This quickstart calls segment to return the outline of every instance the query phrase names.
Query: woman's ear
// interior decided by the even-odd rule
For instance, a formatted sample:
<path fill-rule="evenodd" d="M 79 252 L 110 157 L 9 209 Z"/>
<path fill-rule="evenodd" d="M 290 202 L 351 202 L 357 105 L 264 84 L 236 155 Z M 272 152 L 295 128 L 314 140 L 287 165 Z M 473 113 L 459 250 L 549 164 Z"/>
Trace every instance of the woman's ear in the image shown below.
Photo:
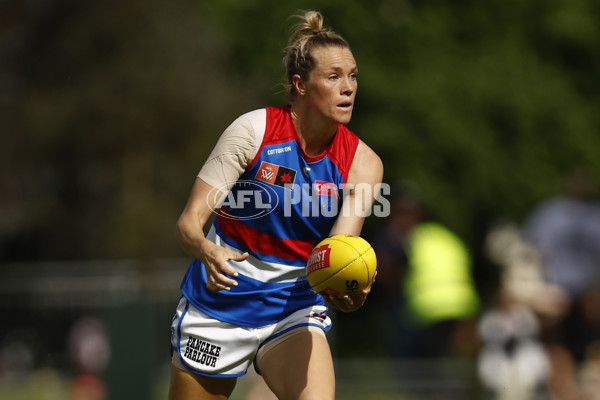
<path fill-rule="evenodd" d="M 294 74 L 292 78 L 292 86 L 294 87 L 295 91 L 298 95 L 305 95 L 306 91 L 306 87 L 304 81 L 299 74 Z"/>

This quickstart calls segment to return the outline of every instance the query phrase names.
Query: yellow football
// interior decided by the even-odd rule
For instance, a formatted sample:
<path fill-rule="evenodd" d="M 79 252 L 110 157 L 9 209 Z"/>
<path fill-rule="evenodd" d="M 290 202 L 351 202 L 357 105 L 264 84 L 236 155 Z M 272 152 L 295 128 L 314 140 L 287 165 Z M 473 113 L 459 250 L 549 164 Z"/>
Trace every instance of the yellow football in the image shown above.
<path fill-rule="evenodd" d="M 306 270 L 308 281 L 317 294 L 322 292 L 339 296 L 356 294 L 372 283 L 376 272 L 377 262 L 375 252 L 371 245 L 362 237 L 345 234 L 338 234 L 323 240 L 312 250 L 306 266 Z"/>

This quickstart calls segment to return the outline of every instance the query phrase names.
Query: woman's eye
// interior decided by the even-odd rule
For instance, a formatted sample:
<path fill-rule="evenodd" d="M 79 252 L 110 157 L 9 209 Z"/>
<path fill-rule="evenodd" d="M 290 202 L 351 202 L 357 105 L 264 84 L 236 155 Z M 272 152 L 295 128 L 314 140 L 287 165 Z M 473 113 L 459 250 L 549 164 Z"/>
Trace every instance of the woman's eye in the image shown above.
<path fill-rule="evenodd" d="M 337 75 L 332 75 L 327 78 L 331 81 L 333 81 L 337 79 Z"/>
<path fill-rule="evenodd" d="M 357 75 L 358 74 L 354 73 L 350 75 L 350 77 L 352 80 L 356 80 L 357 79 Z"/>

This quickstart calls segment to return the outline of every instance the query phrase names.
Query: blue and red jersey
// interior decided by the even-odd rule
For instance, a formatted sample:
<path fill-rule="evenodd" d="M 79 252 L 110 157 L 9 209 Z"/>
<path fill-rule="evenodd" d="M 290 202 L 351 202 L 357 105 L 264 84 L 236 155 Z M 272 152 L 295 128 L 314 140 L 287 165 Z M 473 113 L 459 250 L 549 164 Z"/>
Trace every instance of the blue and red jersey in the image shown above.
<path fill-rule="evenodd" d="M 181 284 L 182 294 L 198 309 L 216 319 L 238 325 L 254 327 L 275 323 L 298 309 L 324 303 L 322 298 L 312 290 L 306 278 L 305 269 L 306 262 L 313 247 L 328 235 L 341 209 L 343 197 L 343 189 L 359 140 L 351 131 L 341 124 L 329 146 L 318 156 L 309 156 L 304 152 L 290 114 L 290 106 L 280 108 L 268 107 L 265 135 L 256 155 L 226 197 L 207 236 L 211 241 L 239 253 L 248 252 L 251 256 L 243 262 L 231 262 L 231 267 L 238 272 L 238 286 L 232 286 L 230 291 L 212 292 L 206 289 L 207 277 L 203 264 L 195 258 Z"/>

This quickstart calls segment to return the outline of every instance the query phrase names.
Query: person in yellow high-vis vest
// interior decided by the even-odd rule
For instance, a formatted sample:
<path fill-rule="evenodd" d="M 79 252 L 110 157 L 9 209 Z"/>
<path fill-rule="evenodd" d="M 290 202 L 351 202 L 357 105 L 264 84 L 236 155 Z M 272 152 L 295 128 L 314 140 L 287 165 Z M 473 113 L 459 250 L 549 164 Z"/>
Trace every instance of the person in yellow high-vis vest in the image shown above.
<path fill-rule="evenodd" d="M 378 255 L 378 279 L 373 293 L 380 291 L 377 298 L 382 304 L 388 319 L 385 333 L 388 350 L 393 357 L 441 357 L 452 353 L 468 351 L 472 353 L 476 347 L 476 321 L 481 305 L 472 275 L 472 262 L 468 249 L 459 237 L 441 224 L 424 220 L 420 202 L 414 194 L 402 191 L 391 196 L 392 210 L 388 225 L 380 231 L 373 242 Z"/>
<path fill-rule="evenodd" d="M 459 319 L 473 316 L 478 311 L 479 303 L 478 297 L 473 286 L 470 257 L 466 248 L 458 237 L 442 225 L 431 222 L 424 222 L 413 228 L 409 235 L 409 268 L 404 284 L 404 288 L 407 300 L 407 306 L 416 324 L 426 325 L 448 319 Z"/>

